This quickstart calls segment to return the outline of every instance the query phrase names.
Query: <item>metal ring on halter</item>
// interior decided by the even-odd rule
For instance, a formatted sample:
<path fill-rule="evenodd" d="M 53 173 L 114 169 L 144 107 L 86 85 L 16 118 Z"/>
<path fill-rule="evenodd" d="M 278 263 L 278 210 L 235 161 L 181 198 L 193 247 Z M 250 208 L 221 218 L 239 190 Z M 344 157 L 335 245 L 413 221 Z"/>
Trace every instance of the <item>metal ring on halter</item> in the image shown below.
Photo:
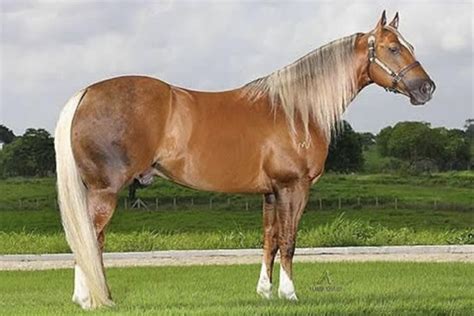
<path fill-rule="evenodd" d="M 368 39 L 368 52 L 369 62 L 377 64 L 377 65 L 392 77 L 392 86 L 384 88 L 388 91 L 396 93 L 401 93 L 397 88 L 400 81 L 402 82 L 405 75 L 411 70 L 421 64 L 417 61 L 416 61 L 404 67 L 397 72 L 395 72 L 387 65 L 376 56 L 375 47 L 375 35 L 370 35 Z"/>

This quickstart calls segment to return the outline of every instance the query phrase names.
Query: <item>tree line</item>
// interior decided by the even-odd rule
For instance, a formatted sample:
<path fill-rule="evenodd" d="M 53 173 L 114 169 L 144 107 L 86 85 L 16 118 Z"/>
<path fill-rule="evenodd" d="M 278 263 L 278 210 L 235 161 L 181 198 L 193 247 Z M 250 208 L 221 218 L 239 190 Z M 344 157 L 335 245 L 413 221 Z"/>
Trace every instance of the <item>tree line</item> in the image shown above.
<path fill-rule="evenodd" d="M 35 129 L 31 128 L 27 129 L 23 135 L 17 136 L 8 128 L 4 125 L 0 125 L 0 143 L 4 143 L 0 152 L 0 177 L 31 176 L 36 176 L 41 177 L 54 175 L 55 169 L 55 162 L 54 141 L 49 132 L 44 129 Z"/>
<path fill-rule="evenodd" d="M 419 122 L 401 122 L 392 127 L 390 126 L 382 129 L 376 138 L 377 149 L 382 156 L 396 158 L 408 168 L 412 170 L 429 171 L 436 171 L 459 170 L 471 169 L 473 164 L 472 155 L 474 143 L 474 120 L 466 120 L 465 130 L 455 129 L 448 129 L 443 127 L 437 128 L 432 128 L 429 123 Z"/>
<path fill-rule="evenodd" d="M 421 122 L 402 122 L 384 128 L 377 134 L 355 132 L 347 121 L 343 121 L 338 131 L 332 138 L 326 163 L 326 170 L 345 173 L 361 171 L 384 172 L 402 171 L 421 172 L 427 172 L 471 169 L 474 165 L 474 119 L 468 119 L 463 129 L 432 128 L 429 123 Z M 0 152 L 0 177 L 4 178 L 9 177 L 23 176 L 28 177 L 35 176 L 42 177 L 55 175 L 55 163 L 54 140 L 50 133 L 44 129 L 27 129 L 23 135 L 16 136 L 7 126 L 0 125 L 0 143 L 4 145 Z M 376 159 L 382 163 L 380 169 L 372 170 L 364 154 L 371 151 L 376 153 Z"/>

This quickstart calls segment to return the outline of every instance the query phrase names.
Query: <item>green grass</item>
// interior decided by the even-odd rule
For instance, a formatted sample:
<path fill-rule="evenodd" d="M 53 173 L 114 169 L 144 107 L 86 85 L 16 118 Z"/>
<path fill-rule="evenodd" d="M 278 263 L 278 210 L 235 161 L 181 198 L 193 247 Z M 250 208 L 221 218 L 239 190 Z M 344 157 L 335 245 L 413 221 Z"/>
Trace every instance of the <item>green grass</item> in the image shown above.
<path fill-rule="evenodd" d="M 474 172 L 454 172 L 437 174 L 429 176 L 404 176 L 385 174 L 366 175 L 362 174 L 345 175 L 325 174 L 318 183 L 312 187 L 312 197 L 319 197 L 330 200 L 341 198 L 345 200 L 355 200 L 359 197 L 363 200 L 373 200 L 376 196 L 381 200 L 392 200 L 397 197 L 400 201 L 413 202 L 431 202 L 436 199 L 441 202 L 472 206 L 474 202 Z M 165 197 L 175 196 L 181 198 L 212 196 L 218 198 L 225 195 L 200 192 L 174 185 L 163 180 L 159 180 L 149 188 L 139 191 L 139 196 L 144 198 Z M 238 200 L 239 196 L 233 196 L 234 200 Z"/>
<path fill-rule="evenodd" d="M 462 205 L 473 206 L 474 200 L 474 171 L 461 171 L 417 176 L 386 174 L 363 174 L 341 175 L 329 173 L 324 175 L 318 183 L 312 187 L 312 196 L 331 200 L 339 198 L 348 199 L 354 199 L 358 198 L 373 200 L 376 196 L 382 200 L 387 199 L 393 200 L 397 196 L 401 201 L 414 202 L 431 202 L 436 199 L 441 202 Z M 55 196 L 55 180 L 51 178 L 31 179 L 10 179 L 0 180 L 0 209 L 18 209 L 18 199 L 28 199 L 32 200 L 39 199 L 40 203 L 48 202 L 48 207 L 52 207 Z M 183 187 L 162 179 L 157 179 L 152 186 L 138 191 L 138 196 L 142 198 L 167 198 L 176 197 L 180 199 L 186 199 L 193 198 L 206 200 L 210 197 L 226 199 L 230 198 L 233 202 L 252 197 L 239 195 L 230 195 L 197 191 Z M 127 195 L 124 190 L 122 196 Z"/>
<path fill-rule="evenodd" d="M 469 315 L 474 308 L 474 289 L 471 277 L 474 273 L 474 265 L 461 263 L 299 263 L 294 265 L 296 289 L 300 299 L 297 303 L 275 299 L 267 301 L 256 296 L 255 289 L 259 269 L 257 265 L 207 266 L 108 269 L 108 278 L 117 307 L 91 312 L 84 312 L 71 303 L 72 281 L 72 270 L 65 270 L 0 272 L 0 313 L 7 315 L 72 315 L 76 314 L 91 315 L 107 315 L 111 314 L 142 315 L 239 315 L 246 314 L 253 315 L 366 314 L 381 315 L 446 314 Z M 278 284 L 278 272 L 274 283 Z"/>
<path fill-rule="evenodd" d="M 11 203 L 15 206 L 18 199 L 53 199 L 56 195 L 55 178 L 9 178 L 0 180 L 0 192 L 2 192 L 0 196 L 0 202 L 5 203 Z"/>
<path fill-rule="evenodd" d="M 208 219 L 213 217 L 208 213 L 198 221 L 198 212 L 182 212 L 176 211 L 156 214 L 150 213 L 128 212 L 124 214 L 128 219 L 118 217 L 116 220 L 122 224 L 115 228 L 112 222 L 110 231 L 107 235 L 106 250 L 110 252 L 186 249 L 262 248 L 262 235 L 260 227 L 260 219 L 251 212 L 243 213 L 241 217 L 237 214 L 220 212 L 228 217 L 229 221 L 223 221 L 221 226 L 218 225 L 220 218 L 216 218 L 216 222 Z M 317 217 L 318 212 L 305 214 L 310 216 L 315 223 L 310 225 L 310 219 L 305 217 L 299 230 L 297 242 L 297 247 L 353 246 L 402 245 L 433 244 L 474 244 L 474 231 L 469 221 L 458 223 L 458 229 L 399 227 L 393 225 L 389 228 L 379 223 L 374 224 L 355 218 L 351 219 L 344 213 L 334 218 L 328 217 L 324 223 Z M 47 233 L 40 233 L 24 229 L 5 232 L 0 232 L 0 253 L 4 254 L 27 253 L 60 253 L 69 251 L 63 233 L 59 230 Z M 145 226 L 141 228 L 123 225 L 125 223 L 133 223 L 138 224 L 142 222 Z M 157 227 L 149 227 L 150 223 L 156 220 L 152 215 L 158 216 Z M 165 215 L 160 223 L 158 215 Z M 133 221 L 134 218 L 145 217 L 140 220 Z"/>
<path fill-rule="evenodd" d="M 262 223 L 262 213 L 260 209 L 244 210 L 199 208 L 201 209 L 184 209 L 157 211 L 133 210 L 118 209 L 115 213 L 108 228 L 108 232 L 119 232 L 154 231 L 174 233 L 181 232 L 245 231 L 252 230 L 260 230 Z M 468 211 L 431 210 L 427 209 L 414 210 L 406 209 L 367 209 L 319 210 L 308 208 L 303 215 L 299 229 L 311 229 L 330 223 L 343 214 L 345 219 L 352 221 L 362 221 L 374 226 L 379 225 L 392 229 L 409 228 L 417 231 L 422 230 L 441 231 L 474 228 L 474 217 L 472 212 Z M 14 232 L 33 232 L 43 234 L 62 232 L 59 211 L 43 209 L 36 211 L 0 211 L 0 231 L 7 233 Z"/>
<path fill-rule="evenodd" d="M 418 177 L 405 177 L 394 175 L 325 175 L 312 192 L 313 199 L 306 209 L 299 228 L 298 247 L 365 245 L 440 244 L 474 244 L 474 226 L 473 204 L 474 190 L 474 172 L 454 172 Z M 107 251 L 118 251 L 177 249 L 242 248 L 248 247 L 257 248 L 261 247 L 261 197 L 256 196 L 252 199 L 241 195 L 223 195 L 191 190 L 160 180 L 149 188 L 139 191 L 139 196 L 143 198 L 174 196 L 178 198 L 178 205 L 175 210 L 171 205 L 160 206 L 159 210 L 124 210 L 119 206 L 108 229 Z M 63 252 L 68 250 L 62 232 L 59 213 L 53 206 L 54 191 L 54 178 L 40 179 L 16 179 L 0 180 L 0 215 L 0 253 Z M 18 209 L 18 198 L 29 199 L 40 199 L 38 207 L 31 205 L 29 210 Z M 373 200 L 375 196 L 382 200 L 392 201 L 396 197 L 409 202 L 405 205 L 400 200 L 398 210 L 392 204 L 383 204 L 376 208 Z M 207 204 L 210 196 L 223 203 L 215 203 L 210 210 L 208 204 L 189 207 L 189 199 L 193 197 L 197 203 L 202 198 Z M 434 199 L 447 203 L 444 208 L 432 209 Z M 347 199 L 353 202 L 360 197 L 363 206 L 358 207 L 347 204 Z M 337 197 L 344 197 L 342 210 L 337 208 Z M 324 208 L 319 210 L 318 197 L 323 197 Z M 250 203 L 249 211 L 244 210 L 247 198 Z M 336 204 L 328 204 L 336 199 Z M 227 197 L 232 201 L 226 204 Z M 345 216 L 340 220 L 342 212 Z"/>

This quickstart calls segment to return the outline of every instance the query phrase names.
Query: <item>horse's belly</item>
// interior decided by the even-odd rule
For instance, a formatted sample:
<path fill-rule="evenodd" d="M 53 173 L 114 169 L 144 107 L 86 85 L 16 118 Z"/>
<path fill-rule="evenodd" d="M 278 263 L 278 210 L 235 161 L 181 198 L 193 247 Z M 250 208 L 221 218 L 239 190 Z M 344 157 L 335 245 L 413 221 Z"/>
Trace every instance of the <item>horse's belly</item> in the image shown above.
<path fill-rule="evenodd" d="M 271 187 L 262 167 L 262 160 L 259 153 L 251 150 L 245 150 L 245 146 L 239 146 L 235 143 L 231 146 L 222 142 L 221 143 L 199 144 L 195 143 L 187 145 L 185 150 L 176 151 L 173 155 L 170 150 L 164 150 L 168 153 L 167 158 L 163 157 L 157 161 L 156 169 L 162 176 L 176 182 L 190 187 L 202 190 L 222 192 L 239 192 L 243 193 L 260 192 L 265 192 L 269 191 Z"/>

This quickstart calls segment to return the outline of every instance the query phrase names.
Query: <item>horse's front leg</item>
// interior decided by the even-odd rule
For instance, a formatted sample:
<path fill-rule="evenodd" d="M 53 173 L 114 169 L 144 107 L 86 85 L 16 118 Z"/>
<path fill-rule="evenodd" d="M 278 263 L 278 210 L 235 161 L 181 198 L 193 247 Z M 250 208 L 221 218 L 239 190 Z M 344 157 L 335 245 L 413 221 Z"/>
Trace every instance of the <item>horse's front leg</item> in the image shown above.
<path fill-rule="evenodd" d="M 309 181 L 300 180 L 290 185 L 286 185 L 278 189 L 276 202 L 278 229 L 278 245 L 280 252 L 281 263 L 280 268 L 279 292 L 279 297 L 291 300 L 297 300 L 293 282 L 292 263 L 295 250 L 297 229 L 300 220 L 308 199 L 309 191 Z"/>
<path fill-rule="evenodd" d="M 263 252 L 263 258 L 259 280 L 257 286 L 257 293 L 263 297 L 268 299 L 271 298 L 272 290 L 272 275 L 275 256 L 278 250 L 278 229 L 276 211 L 276 200 L 275 196 L 272 192 L 271 194 L 265 194 L 263 204 L 263 228 L 264 232 L 263 235 L 264 239 Z"/>

